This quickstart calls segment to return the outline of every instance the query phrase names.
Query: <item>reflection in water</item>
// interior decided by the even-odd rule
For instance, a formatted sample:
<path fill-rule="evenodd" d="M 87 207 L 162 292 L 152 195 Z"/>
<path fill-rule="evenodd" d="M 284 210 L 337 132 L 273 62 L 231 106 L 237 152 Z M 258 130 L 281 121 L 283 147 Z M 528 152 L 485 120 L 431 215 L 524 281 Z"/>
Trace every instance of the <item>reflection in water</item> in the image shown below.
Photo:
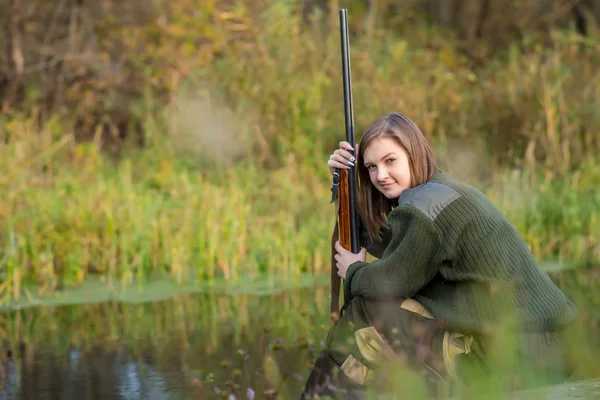
<path fill-rule="evenodd" d="M 142 399 L 154 400 L 174 398 L 182 398 L 177 391 L 168 392 L 164 378 L 149 365 L 134 360 L 125 353 L 104 353 L 92 358 L 92 354 L 80 355 L 77 349 L 71 349 L 62 361 L 59 354 L 53 355 L 48 351 L 37 351 L 32 364 L 10 360 L 5 364 L 7 373 L 4 377 L 0 398 L 13 399 Z"/>
<path fill-rule="evenodd" d="M 0 368 L 0 399 L 142 399 L 146 400 L 204 398 L 214 397 L 222 391 L 226 393 L 244 393 L 249 385 L 259 394 L 275 386 L 280 393 L 299 393 L 314 353 L 319 350 L 328 328 L 327 299 L 324 287 L 291 291 L 273 296 L 219 296 L 204 294 L 183 296 L 169 301 L 143 304 L 118 304 L 114 303 L 22 310 L 0 315 L 1 331 L 6 332 L 4 351 Z M 270 355 L 278 374 L 278 382 L 272 382 L 273 368 L 264 373 L 263 364 L 265 355 Z"/>
<path fill-rule="evenodd" d="M 0 333 L 5 336 L 0 361 L 0 399 L 76 399 L 80 400 L 135 399 L 146 400 L 224 398 L 245 398 L 246 388 L 251 387 L 261 399 L 265 391 L 276 389 L 284 399 L 297 398 L 314 359 L 322 347 L 329 325 L 327 288 L 293 290 L 272 296 L 237 295 L 233 296 L 200 294 L 183 296 L 169 301 L 141 304 L 120 304 L 116 303 L 31 309 L 0 314 Z M 582 350 L 579 379 L 599 375 L 597 363 L 600 319 L 597 312 L 600 301 L 597 272 L 591 271 L 584 274 L 566 273 L 553 277 L 580 308 L 582 329 L 595 341 Z"/>

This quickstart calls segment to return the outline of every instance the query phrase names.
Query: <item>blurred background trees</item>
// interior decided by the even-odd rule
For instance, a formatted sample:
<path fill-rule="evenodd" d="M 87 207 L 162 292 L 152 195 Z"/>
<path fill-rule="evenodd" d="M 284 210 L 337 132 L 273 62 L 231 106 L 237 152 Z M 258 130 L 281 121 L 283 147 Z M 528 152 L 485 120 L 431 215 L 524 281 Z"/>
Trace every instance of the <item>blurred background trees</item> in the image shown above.
<path fill-rule="evenodd" d="M 401 30 L 403 25 L 409 25 L 406 29 L 410 30 L 410 19 L 423 18 L 430 23 L 449 29 L 463 42 L 465 51 L 472 51 L 473 46 L 477 47 L 483 44 L 492 48 L 499 49 L 533 31 L 548 32 L 551 28 L 573 26 L 579 33 L 586 35 L 588 31 L 596 29 L 600 11 L 600 2 L 593 0 L 418 0 L 364 0 L 355 2 L 349 7 L 357 9 L 367 14 L 364 29 L 373 29 L 375 22 L 384 24 L 387 29 Z M 327 10 L 327 2 L 320 0 L 307 0 L 304 6 L 305 13 L 310 13 L 316 9 Z"/>
<path fill-rule="evenodd" d="M 0 0 L 0 19 L 4 32 L 0 39 L 0 100 L 2 113 L 36 111 L 42 120 L 50 114 L 59 114 L 72 121 L 79 137 L 91 137 L 101 132 L 113 148 L 128 136 L 140 145 L 144 141 L 136 103 L 150 91 L 153 97 L 166 101 L 173 88 L 196 68 L 215 62 L 228 42 L 248 39 L 247 47 L 255 45 L 254 37 L 260 34 L 261 26 L 260 15 L 272 2 L 262 0 L 237 2 L 208 0 L 200 1 L 191 0 L 138 2 L 73 0 Z M 418 23 L 440 27 L 458 39 L 460 50 L 474 67 L 481 64 L 510 44 L 532 33 L 539 34 L 539 42 L 547 44 L 550 29 L 558 26 L 576 30 L 583 35 L 596 34 L 600 12 L 600 0 L 364 0 L 351 2 L 314 0 L 300 1 L 283 1 L 308 23 L 317 14 L 326 15 L 339 7 L 349 7 L 353 34 L 372 37 L 375 30 L 401 35 L 415 29 Z M 321 19 L 323 25 L 327 26 L 327 19 Z"/>

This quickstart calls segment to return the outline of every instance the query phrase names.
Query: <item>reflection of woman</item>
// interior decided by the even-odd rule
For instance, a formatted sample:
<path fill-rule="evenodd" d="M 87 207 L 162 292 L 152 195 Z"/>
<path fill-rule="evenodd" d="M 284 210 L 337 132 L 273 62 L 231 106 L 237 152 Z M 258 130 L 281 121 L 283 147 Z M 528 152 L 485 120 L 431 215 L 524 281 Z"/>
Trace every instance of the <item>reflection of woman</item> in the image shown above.
<path fill-rule="evenodd" d="M 380 260 L 365 262 L 365 248 L 355 255 L 336 243 L 338 275 L 345 279 L 344 292 L 351 300 L 340 321 L 330 332 L 327 350 L 320 356 L 308 381 L 303 396 L 324 390 L 334 371 L 341 368 L 340 378 L 345 386 L 359 386 L 378 374 L 377 367 L 382 361 L 403 360 L 410 368 L 427 371 L 432 380 L 447 381 L 447 377 L 462 377 L 470 364 L 494 371 L 491 352 L 500 338 L 507 337 L 498 332 L 516 332 L 515 365 L 528 366 L 538 378 L 542 372 L 549 381 L 565 380 L 566 369 L 562 356 L 563 328 L 576 318 L 576 308 L 537 266 L 523 239 L 498 209 L 478 190 L 456 180 L 437 169 L 432 151 L 420 130 L 409 118 L 399 113 L 393 113 L 377 119 L 362 136 L 356 161 L 349 143 L 343 141 L 327 162 L 330 169 L 347 168 L 356 162 L 359 179 L 359 202 L 367 249 Z M 345 346 L 348 336 L 354 340 L 351 346 Z M 462 361 L 456 371 L 456 359 Z"/>

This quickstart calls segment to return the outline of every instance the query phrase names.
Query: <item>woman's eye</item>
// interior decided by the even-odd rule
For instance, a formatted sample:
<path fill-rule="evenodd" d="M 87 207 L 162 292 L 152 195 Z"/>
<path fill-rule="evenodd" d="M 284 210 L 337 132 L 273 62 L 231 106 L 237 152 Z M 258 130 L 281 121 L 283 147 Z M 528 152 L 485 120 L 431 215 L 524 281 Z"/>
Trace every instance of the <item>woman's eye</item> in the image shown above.
<path fill-rule="evenodd" d="M 374 165 L 368 165 L 366 166 L 367 170 L 372 170 L 374 167 Z"/>
<path fill-rule="evenodd" d="M 396 160 L 392 158 L 389 159 L 388 159 L 385 161 L 389 164 L 390 164 L 394 161 Z"/>

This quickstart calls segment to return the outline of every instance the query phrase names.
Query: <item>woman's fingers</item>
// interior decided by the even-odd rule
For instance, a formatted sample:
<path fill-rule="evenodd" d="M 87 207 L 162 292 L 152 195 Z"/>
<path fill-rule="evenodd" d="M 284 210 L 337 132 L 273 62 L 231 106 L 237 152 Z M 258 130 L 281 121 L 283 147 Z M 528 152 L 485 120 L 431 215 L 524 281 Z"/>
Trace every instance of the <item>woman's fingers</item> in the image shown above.
<path fill-rule="evenodd" d="M 328 162 L 328 166 L 332 173 L 334 169 L 348 169 L 351 167 L 346 164 L 338 162 L 333 160 L 329 160 Z"/>
<path fill-rule="evenodd" d="M 348 151 L 352 151 L 354 150 L 350 144 L 351 143 L 349 143 L 345 141 L 340 141 L 339 144 L 339 149 L 347 150 Z"/>
<path fill-rule="evenodd" d="M 353 154 L 346 150 L 338 149 L 333 154 L 337 161 L 344 162 L 354 162 L 355 158 Z"/>
<path fill-rule="evenodd" d="M 332 174 L 335 169 L 349 169 L 350 167 L 355 165 L 355 156 L 351 153 L 352 147 L 349 143 L 345 141 L 341 141 L 339 144 L 340 148 L 334 151 L 334 152 L 330 157 L 328 162 L 328 166 Z"/>
<path fill-rule="evenodd" d="M 328 165 L 330 169 L 335 168 L 339 168 L 348 169 L 350 167 L 355 165 L 355 159 L 353 155 L 347 151 L 338 149 L 329 157 Z"/>
<path fill-rule="evenodd" d="M 349 161 L 340 155 L 338 154 L 332 154 L 329 159 L 328 164 L 329 169 L 333 173 L 334 169 L 349 169 L 351 165 L 352 166 L 354 165 L 353 163 L 349 163 Z"/>

